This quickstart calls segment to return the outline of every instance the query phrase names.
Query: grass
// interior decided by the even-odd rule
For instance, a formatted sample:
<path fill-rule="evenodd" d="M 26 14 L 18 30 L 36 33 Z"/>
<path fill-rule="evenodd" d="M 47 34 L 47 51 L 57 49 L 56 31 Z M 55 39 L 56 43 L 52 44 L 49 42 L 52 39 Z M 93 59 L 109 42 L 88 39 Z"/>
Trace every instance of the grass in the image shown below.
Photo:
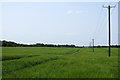
<path fill-rule="evenodd" d="M 3 59 L 2 64 L 3 65 L 2 68 L 3 78 L 117 78 L 118 76 L 118 48 L 112 48 L 111 56 L 109 58 L 108 55 L 107 48 L 95 48 L 95 52 L 92 52 L 92 48 L 64 48 L 46 47 L 3 47 L 2 50 L 3 51 L 2 55 Z"/>

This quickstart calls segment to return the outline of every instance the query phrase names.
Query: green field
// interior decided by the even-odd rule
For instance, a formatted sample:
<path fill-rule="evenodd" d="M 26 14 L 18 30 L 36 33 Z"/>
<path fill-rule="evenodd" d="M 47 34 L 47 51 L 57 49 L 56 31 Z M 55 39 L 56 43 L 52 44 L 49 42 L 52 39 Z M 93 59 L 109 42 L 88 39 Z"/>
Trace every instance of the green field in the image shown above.
<path fill-rule="evenodd" d="M 3 47 L 2 50 L 2 59 L 3 57 L 2 66 L 2 73 L 3 73 L 2 77 L 5 78 L 117 78 L 118 76 L 118 49 L 116 48 L 112 48 L 111 53 L 111 57 L 108 57 L 108 52 L 107 48 L 95 48 L 95 52 L 92 52 L 92 48 L 67 48 L 45 47 Z"/>

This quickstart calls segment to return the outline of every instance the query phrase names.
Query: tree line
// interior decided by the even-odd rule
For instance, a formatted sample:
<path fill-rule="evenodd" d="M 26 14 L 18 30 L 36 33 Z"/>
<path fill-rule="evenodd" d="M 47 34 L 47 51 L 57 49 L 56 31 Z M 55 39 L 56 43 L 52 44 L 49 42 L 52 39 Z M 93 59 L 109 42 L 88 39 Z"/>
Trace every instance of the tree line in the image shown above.
<path fill-rule="evenodd" d="M 0 47 L 72 47 L 85 48 L 92 48 L 93 46 L 81 46 L 69 45 L 65 44 L 67 45 L 61 45 L 47 44 L 40 43 L 32 44 L 20 44 L 15 42 L 9 41 L 2 40 L 4 41 L 0 41 Z M 97 45 L 99 46 L 94 46 L 95 49 L 96 48 L 107 48 L 109 46 L 103 46 Z M 120 48 L 120 45 L 111 45 L 111 47 L 116 48 Z"/>
<path fill-rule="evenodd" d="M 0 46 L 5 47 L 77 47 L 74 45 L 61 45 L 47 44 L 40 43 L 32 44 L 20 44 L 15 42 L 9 41 L 8 41 L 2 40 L 4 41 L 0 41 Z"/>

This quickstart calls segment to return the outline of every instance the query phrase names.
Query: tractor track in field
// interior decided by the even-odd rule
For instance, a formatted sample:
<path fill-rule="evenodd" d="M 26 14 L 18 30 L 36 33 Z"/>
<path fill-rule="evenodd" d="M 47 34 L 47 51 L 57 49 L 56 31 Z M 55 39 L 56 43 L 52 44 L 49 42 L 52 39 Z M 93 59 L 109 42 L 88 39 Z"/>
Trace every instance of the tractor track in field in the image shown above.
<path fill-rule="evenodd" d="M 3 72 L 2 71 L 2 75 L 4 75 L 17 71 L 27 68 L 33 67 L 41 64 L 48 63 L 46 62 L 57 60 L 61 58 L 50 58 L 48 59 L 44 59 L 46 60 L 39 61 L 32 63 L 27 64 L 21 67 L 16 69 Z M 29 57 L 33 57 L 38 56 L 40 55 L 34 55 L 32 56 L 19 57 L 13 58 L 4 59 L 1 61 L 6 61 L 19 59 Z M 82 49 L 79 49 L 77 50 L 74 51 L 68 53 L 72 55 L 73 55 L 80 51 Z"/>
<path fill-rule="evenodd" d="M 17 60 L 18 59 L 31 57 L 39 56 L 41 55 L 35 55 L 31 56 L 22 56 L 14 57 L 3 59 L 0 60 L 0 61 L 4 61 Z"/>
<path fill-rule="evenodd" d="M 77 50 L 73 52 L 71 52 L 71 55 L 73 55 L 80 51 L 80 49 Z"/>
<path fill-rule="evenodd" d="M 17 69 L 4 72 L 2 72 L 2 76 L 3 75 L 13 72 L 18 71 L 22 69 L 33 67 L 38 65 L 43 64 L 47 62 L 57 60 L 61 58 L 48 58 L 50 59 L 46 59 L 42 61 L 32 63 L 24 65 L 23 67 Z"/>

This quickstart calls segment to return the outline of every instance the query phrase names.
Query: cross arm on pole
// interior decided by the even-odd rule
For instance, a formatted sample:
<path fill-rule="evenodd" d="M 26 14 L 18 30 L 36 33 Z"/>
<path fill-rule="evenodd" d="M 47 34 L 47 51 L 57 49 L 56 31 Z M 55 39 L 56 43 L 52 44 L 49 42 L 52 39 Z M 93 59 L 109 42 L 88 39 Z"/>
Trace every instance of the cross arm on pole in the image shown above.
<path fill-rule="evenodd" d="M 117 5 L 112 6 L 108 5 L 109 6 L 104 6 L 103 4 L 103 8 L 110 8 L 108 7 L 113 8 L 117 7 L 115 6 Z"/>

